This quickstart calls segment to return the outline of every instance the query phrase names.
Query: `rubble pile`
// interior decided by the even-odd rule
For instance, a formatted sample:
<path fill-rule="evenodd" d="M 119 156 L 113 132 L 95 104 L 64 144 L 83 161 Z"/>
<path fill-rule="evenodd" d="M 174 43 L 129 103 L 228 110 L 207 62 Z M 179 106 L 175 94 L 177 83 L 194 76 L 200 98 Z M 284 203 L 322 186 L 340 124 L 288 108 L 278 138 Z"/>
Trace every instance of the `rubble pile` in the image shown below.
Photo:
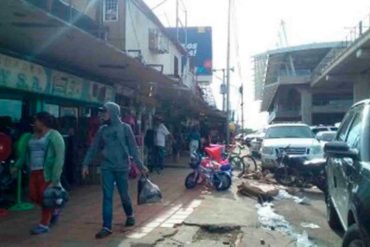
<path fill-rule="evenodd" d="M 255 197 L 259 198 L 261 197 L 265 199 L 271 198 L 277 195 L 279 191 L 279 187 L 275 185 L 269 184 L 265 184 L 254 181 L 246 181 L 241 183 L 238 187 L 238 193 L 245 196 L 251 197 Z"/>
<path fill-rule="evenodd" d="M 259 169 L 258 171 L 247 173 L 242 174 L 242 176 L 240 177 L 247 179 L 257 180 L 263 183 L 268 184 L 277 184 L 277 183 L 274 177 L 273 173 L 272 173 L 268 170 L 260 171 Z"/>

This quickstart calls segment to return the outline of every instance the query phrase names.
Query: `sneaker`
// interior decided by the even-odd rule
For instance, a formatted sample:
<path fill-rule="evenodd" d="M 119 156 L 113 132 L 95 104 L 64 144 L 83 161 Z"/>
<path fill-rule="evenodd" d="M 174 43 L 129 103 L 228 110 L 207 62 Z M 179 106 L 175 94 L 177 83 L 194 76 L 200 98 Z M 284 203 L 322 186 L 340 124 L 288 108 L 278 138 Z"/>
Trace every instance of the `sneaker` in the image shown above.
<path fill-rule="evenodd" d="M 50 221 L 49 227 L 52 227 L 54 226 L 58 223 L 59 219 L 59 215 L 61 214 L 57 213 L 59 214 L 53 214 Z"/>
<path fill-rule="evenodd" d="M 31 235 L 38 235 L 48 233 L 49 229 L 49 227 L 41 225 L 39 225 L 30 230 Z"/>
<path fill-rule="evenodd" d="M 126 227 L 130 227 L 135 225 L 136 223 L 136 221 L 134 217 L 132 215 L 131 217 L 127 217 L 127 219 L 125 225 Z"/>
<path fill-rule="evenodd" d="M 112 234 L 112 231 L 107 228 L 102 228 L 97 234 L 96 232 L 95 238 L 98 239 L 102 239 L 107 237 Z"/>

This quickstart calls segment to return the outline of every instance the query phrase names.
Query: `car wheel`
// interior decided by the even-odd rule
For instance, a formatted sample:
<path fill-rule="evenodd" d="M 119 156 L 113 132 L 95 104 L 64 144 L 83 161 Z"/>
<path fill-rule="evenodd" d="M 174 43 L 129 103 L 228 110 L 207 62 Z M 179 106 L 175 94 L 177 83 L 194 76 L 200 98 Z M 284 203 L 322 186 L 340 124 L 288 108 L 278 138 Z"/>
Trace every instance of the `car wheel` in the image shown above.
<path fill-rule="evenodd" d="M 345 247 L 364 247 L 366 246 L 364 241 L 361 238 L 361 234 L 357 224 L 352 224 L 347 230 L 344 236 L 342 246 Z"/>
<path fill-rule="evenodd" d="M 326 198 L 327 217 L 327 220 L 329 225 L 331 229 L 336 230 L 340 229 L 341 228 L 341 224 L 337 213 L 331 200 L 330 195 L 327 195 Z"/>

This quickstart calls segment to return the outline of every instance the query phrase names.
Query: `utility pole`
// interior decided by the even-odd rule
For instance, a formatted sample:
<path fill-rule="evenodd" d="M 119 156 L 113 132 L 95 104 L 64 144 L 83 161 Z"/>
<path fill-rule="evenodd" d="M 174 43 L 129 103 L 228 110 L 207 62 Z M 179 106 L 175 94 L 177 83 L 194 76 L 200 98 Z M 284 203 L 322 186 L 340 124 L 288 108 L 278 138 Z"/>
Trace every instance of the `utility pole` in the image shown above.
<path fill-rule="evenodd" d="M 179 0 L 176 0 L 176 36 L 178 42 L 179 40 Z"/>
<path fill-rule="evenodd" d="M 239 89 L 240 94 L 241 98 L 241 121 L 242 135 L 244 141 L 244 92 L 243 83 L 242 83 Z"/>
<path fill-rule="evenodd" d="M 227 79 L 226 82 L 226 111 L 227 115 L 226 126 L 226 144 L 228 145 L 230 142 L 230 131 L 229 127 L 230 119 L 230 43 L 231 15 L 231 1 L 233 0 L 229 0 L 228 3 L 228 12 L 227 31 L 227 55 L 226 74 Z"/>
<path fill-rule="evenodd" d="M 226 109 L 226 95 L 225 93 L 227 92 L 222 92 L 222 111 L 225 111 Z M 226 78 L 225 69 L 222 69 L 222 76 L 223 74 L 222 79 L 223 77 L 222 83 L 222 87 L 224 90 L 226 83 Z"/>

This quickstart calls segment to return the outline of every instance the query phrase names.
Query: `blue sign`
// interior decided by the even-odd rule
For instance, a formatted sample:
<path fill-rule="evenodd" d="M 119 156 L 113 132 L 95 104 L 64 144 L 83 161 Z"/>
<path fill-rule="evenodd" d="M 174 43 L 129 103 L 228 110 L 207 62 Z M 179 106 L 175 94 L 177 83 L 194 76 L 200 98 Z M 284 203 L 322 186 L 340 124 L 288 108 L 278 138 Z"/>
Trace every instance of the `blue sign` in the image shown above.
<path fill-rule="evenodd" d="M 176 38 L 178 33 L 179 40 L 187 50 L 189 55 L 191 59 L 191 64 L 195 67 L 196 71 L 196 75 L 212 75 L 212 68 L 213 70 L 212 61 L 212 27 L 189 27 L 187 28 L 179 28 L 177 31 L 176 28 L 169 28 L 168 30 L 171 35 Z"/>

